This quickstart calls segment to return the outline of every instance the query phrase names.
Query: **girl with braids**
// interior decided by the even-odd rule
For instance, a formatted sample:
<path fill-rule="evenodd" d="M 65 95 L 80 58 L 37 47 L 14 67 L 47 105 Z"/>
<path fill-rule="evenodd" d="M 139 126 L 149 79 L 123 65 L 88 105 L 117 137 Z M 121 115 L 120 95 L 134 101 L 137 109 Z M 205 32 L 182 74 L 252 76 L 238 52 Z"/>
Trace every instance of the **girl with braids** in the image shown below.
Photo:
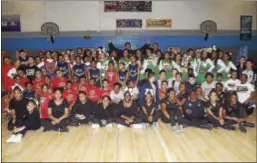
<path fill-rule="evenodd" d="M 169 52 L 166 52 L 163 57 L 160 57 L 158 63 L 159 71 L 164 70 L 168 73 L 168 71 L 170 71 L 172 67 L 171 60 Z"/>
<path fill-rule="evenodd" d="M 205 80 L 205 74 L 208 72 L 213 72 L 211 71 L 215 68 L 213 62 L 208 58 L 208 54 L 205 50 L 204 52 L 203 50 L 201 58 L 201 62 L 199 71 L 198 76 L 198 81 L 202 84 Z"/>

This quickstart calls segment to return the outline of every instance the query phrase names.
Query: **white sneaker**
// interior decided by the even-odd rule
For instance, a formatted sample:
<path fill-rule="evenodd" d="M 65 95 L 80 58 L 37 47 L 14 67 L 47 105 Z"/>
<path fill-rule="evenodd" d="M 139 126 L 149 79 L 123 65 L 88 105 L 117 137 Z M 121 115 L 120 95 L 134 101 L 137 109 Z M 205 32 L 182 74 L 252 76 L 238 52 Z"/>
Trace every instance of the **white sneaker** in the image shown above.
<path fill-rule="evenodd" d="M 179 125 L 178 128 L 180 132 L 183 132 L 183 125 Z"/>
<path fill-rule="evenodd" d="M 92 124 L 92 128 L 99 128 L 101 126 L 98 124 Z"/>
<path fill-rule="evenodd" d="M 179 132 L 179 128 L 177 126 L 173 126 L 172 129 L 173 132 Z"/>
<path fill-rule="evenodd" d="M 112 128 L 112 124 L 110 122 L 107 126 L 106 124 L 106 127 L 111 128 Z"/>
<path fill-rule="evenodd" d="M 14 139 L 13 141 L 14 143 L 18 143 L 21 142 L 22 136 L 24 135 L 20 134 L 17 134 Z"/>
<path fill-rule="evenodd" d="M 118 123 L 117 128 L 124 128 L 126 126 L 119 124 Z"/>
<path fill-rule="evenodd" d="M 15 140 L 16 135 L 14 134 L 13 134 L 5 141 L 8 143 L 13 142 L 14 138 Z"/>
<path fill-rule="evenodd" d="M 143 124 L 133 124 L 133 128 L 143 128 Z"/>

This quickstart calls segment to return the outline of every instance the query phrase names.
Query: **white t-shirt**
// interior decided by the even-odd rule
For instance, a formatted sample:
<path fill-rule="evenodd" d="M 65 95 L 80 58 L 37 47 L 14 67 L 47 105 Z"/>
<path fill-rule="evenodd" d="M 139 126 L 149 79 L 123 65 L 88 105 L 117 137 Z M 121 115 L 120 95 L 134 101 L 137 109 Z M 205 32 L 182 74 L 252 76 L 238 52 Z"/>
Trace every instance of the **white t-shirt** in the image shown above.
<path fill-rule="evenodd" d="M 110 93 L 110 97 L 112 101 L 119 102 L 124 99 L 124 96 L 122 91 L 118 91 L 120 92 L 117 94 L 112 90 Z"/>
<path fill-rule="evenodd" d="M 123 93 L 126 93 L 124 92 L 129 91 L 132 97 L 132 100 L 134 100 L 138 97 L 139 93 L 139 91 L 137 87 L 131 88 L 126 87 L 123 89 Z"/>
<path fill-rule="evenodd" d="M 238 88 L 236 87 L 242 82 L 238 79 L 234 80 L 232 79 L 227 80 L 224 84 L 224 89 L 227 89 L 229 91 L 234 91 Z"/>
<path fill-rule="evenodd" d="M 240 103 L 244 103 L 250 96 L 253 91 L 254 93 L 254 86 L 250 83 L 246 82 L 248 83 L 242 84 L 240 83 L 237 87 L 236 92 L 237 90 L 238 100 Z"/>
<path fill-rule="evenodd" d="M 217 83 L 213 81 L 213 82 L 209 84 L 206 82 L 205 82 L 201 85 L 204 95 L 204 97 L 208 99 L 209 94 L 211 90 L 215 88 L 216 84 Z"/>

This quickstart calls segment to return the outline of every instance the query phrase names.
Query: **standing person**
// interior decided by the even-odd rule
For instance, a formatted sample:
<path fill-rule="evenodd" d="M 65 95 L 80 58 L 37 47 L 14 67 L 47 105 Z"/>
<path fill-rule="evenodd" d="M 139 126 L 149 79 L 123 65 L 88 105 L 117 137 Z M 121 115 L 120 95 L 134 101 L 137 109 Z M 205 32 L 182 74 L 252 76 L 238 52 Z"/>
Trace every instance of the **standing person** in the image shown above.
<path fill-rule="evenodd" d="M 102 81 L 103 85 L 102 83 L 101 93 L 101 97 L 103 97 L 103 95 L 107 95 L 110 96 L 111 89 L 110 89 L 109 85 L 109 81 L 106 79 L 105 79 Z"/>
<path fill-rule="evenodd" d="M 120 58 L 119 61 L 125 63 L 125 67 L 127 68 L 130 63 L 129 55 L 130 55 L 128 51 L 129 50 L 124 50 L 123 53 L 123 57 Z"/>
<path fill-rule="evenodd" d="M 226 125 L 224 120 L 223 113 L 224 108 L 222 103 L 218 101 L 218 95 L 216 91 L 214 90 L 213 89 L 210 93 L 209 98 L 210 100 L 206 103 L 205 108 L 207 111 L 207 120 L 215 127 L 221 127 L 225 129 L 231 130 L 235 130 L 236 129 L 232 126 Z"/>
<path fill-rule="evenodd" d="M 139 96 L 139 104 L 142 105 L 144 101 L 144 97 L 147 92 L 150 91 L 152 93 L 154 101 L 156 107 L 158 106 L 160 102 L 159 95 L 159 90 L 157 82 L 155 80 L 155 74 L 153 72 L 149 72 L 148 75 L 148 82 L 143 85 L 142 86 Z"/>
<path fill-rule="evenodd" d="M 81 76 L 80 78 L 80 82 L 78 86 L 78 91 L 82 91 L 87 92 L 88 90 L 89 84 L 87 82 L 86 76 Z"/>
<path fill-rule="evenodd" d="M 233 125 L 242 132 L 244 133 L 248 132 L 247 131 L 245 127 L 255 127 L 255 124 L 254 124 L 250 122 L 246 121 L 246 114 L 244 106 L 238 101 L 238 97 L 236 93 L 234 92 L 229 95 L 228 102 L 223 113 L 224 118 L 227 125 Z"/>
<path fill-rule="evenodd" d="M 101 71 L 102 79 L 104 79 L 106 74 L 106 70 L 108 69 L 108 65 L 110 60 L 109 59 L 104 52 L 100 51 L 99 52 L 99 57 L 98 57 L 99 59 L 97 63 L 97 68 Z"/>
<path fill-rule="evenodd" d="M 66 83 L 68 79 L 63 76 L 63 72 L 59 69 L 57 69 L 56 72 L 56 78 L 53 78 L 52 81 L 52 86 L 55 88 L 64 88 L 66 85 Z"/>
<path fill-rule="evenodd" d="M 181 111 L 180 111 L 178 103 L 177 104 L 176 92 L 173 88 L 169 88 L 167 94 L 168 95 L 161 103 L 161 117 L 160 115 L 161 120 L 165 123 L 170 123 L 172 127 L 172 130 L 175 132 L 183 131 L 183 125 L 180 124 L 180 120 L 182 115 L 181 116 Z M 175 124 L 177 123 L 178 125 Z"/>
<path fill-rule="evenodd" d="M 41 127 L 40 120 L 40 115 L 35 102 L 33 101 L 35 100 L 29 100 L 26 106 L 25 105 L 27 112 L 23 118 L 18 121 L 17 122 L 15 126 L 13 131 L 13 135 L 6 141 L 9 142 L 16 142 L 14 143 L 20 142 L 22 137 L 25 136 L 26 132 L 29 130 L 36 130 L 40 128 Z"/>
<path fill-rule="evenodd" d="M 69 105 L 70 110 L 72 106 L 77 99 L 78 92 L 72 88 L 72 83 L 69 79 L 66 83 L 66 89 L 64 89 L 63 96 L 65 100 L 66 100 Z"/>
<path fill-rule="evenodd" d="M 123 62 L 119 62 L 119 66 L 118 77 L 118 82 L 124 87 L 125 86 L 128 79 L 128 72 L 125 67 L 125 63 Z"/>
<path fill-rule="evenodd" d="M 133 56 L 130 56 L 130 64 L 128 66 L 128 80 L 132 81 L 136 84 L 134 85 L 138 85 L 138 83 L 140 75 L 140 67 L 136 62 L 137 60 L 135 55 L 131 55 Z"/>
<path fill-rule="evenodd" d="M 110 93 L 110 97 L 113 103 L 118 104 L 122 99 L 123 101 L 124 97 L 123 93 L 120 88 L 121 88 L 121 85 L 119 83 L 115 83 L 113 87 L 113 89 Z"/>
<path fill-rule="evenodd" d="M 246 64 L 245 66 L 246 60 L 245 56 L 241 56 L 239 60 L 239 64 L 237 66 L 237 71 L 238 77 L 240 80 L 243 71 L 246 69 Z"/>
<path fill-rule="evenodd" d="M 52 78 L 55 77 L 55 73 L 57 66 L 57 61 L 53 59 L 52 58 L 51 52 L 50 51 L 46 53 L 46 59 L 42 62 L 44 73 L 48 75 Z M 38 65 L 41 66 L 41 65 L 42 64 Z"/>
<path fill-rule="evenodd" d="M 171 61 L 170 54 L 171 53 L 168 52 L 164 53 L 164 57 L 162 58 L 161 56 L 160 61 L 158 64 L 159 68 L 159 71 L 164 70 L 165 70 L 166 73 L 170 71 L 171 71 L 172 67 Z"/>
<path fill-rule="evenodd" d="M 182 83 L 183 82 L 182 77 L 182 73 L 181 72 L 177 72 L 176 77 L 175 75 L 175 80 L 172 81 L 171 85 L 172 89 L 173 87 L 174 89 L 178 95 L 179 91 L 179 87 L 180 83 Z"/>
<path fill-rule="evenodd" d="M 181 53 L 177 53 L 175 56 L 175 60 L 171 62 L 173 63 L 172 64 L 173 68 L 177 69 L 179 72 L 182 72 L 181 68 L 182 58 Z M 175 77 L 174 75 L 173 77 Z"/>
<path fill-rule="evenodd" d="M 2 88 L 5 90 L 9 90 L 10 84 L 10 82 L 12 79 L 11 80 L 12 76 L 10 75 L 9 77 L 8 73 L 10 70 L 14 68 L 14 67 L 15 66 L 11 65 L 11 61 L 9 57 L 7 57 L 7 56 L 3 58 L 3 64 L 1 68 L 2 68 L 2 75 L 1 73 L 2 81 Z"/>
<path fill-rule="evenodd" d="M 87 124 L 91 121 L 93 121 L 94 117 L 94 111 L 95 103 L 88 99 L 85 92 L 81 91 L 78 94 L 78 99 L 77 99 L 72 107 L 70 119 L 70 125 L 73 126 L 78 126 L 83 124 Z"/>
<path fill-rule="evenodd" d="M 36 101 L 38 100 L 38 96 L 37 95 L 33 89 L 33 84 L 30 82 L 26 82 L 25 85 L 25 89 L 23 93 L 24 97 L 26 97 L 28 99 L 32 99 Z"/>
<path fill-rule="evenodd" d="M 238 85 L 241 83 L 239 79 L 237 79 L 237 71 L 231 71 L 231 73 L 230 77 L 231 75 L 230 79 L 227 80 L 224 84 L 224 89 L 227 91 L 235 91 Z"/>
<path fill-rule="evenodd" d="M 91 68 L 89 68 L 88 73 L 88 79 L 91 80 L 89 79 L 94 79 L 96 82 L 96 86 L 101 87 L 102 85 L 102 77 L 100 69 L 99 69 L 96 67 L 97 63 L 97 62 L 93 60 L 92 62 L 91 60 Z"/>
<path fill-rule="evenodd" d="M 100 89 L 96 86 L 95 85 L 95 81 L 94 79 L 90 79 L 88 88 L 86 94 L 87 92 L 88 99 L 89 99 L 94 102 L 97 102 L 100 98 L 101 93 Z"/>
<path fill-rule="evenodd" d="M 207 72 L 212 72 L 215 67 L 213 63 L 208 57 L 208 54 L 205 50 L 203 53 L 202 51 L 201 62 L 200 67 L 198 75 L 198 81 L 202 84 L 205 80 L 205 76 Z"/>
<path fill-rule="evenodd" d="M 252 114 L 253 110 L 255 107 L 255 106 L 252 101 L 254 97 L 254 87 L 251 83 L 247 82 L 248 80 L 248 76 L 246 74 L 242 74 L 241 77 L 241 83 L 237 86 L 236 93 L 237 91 L 238 101 L 244 106 L 246 110 L 246 114 L 248 115 Z"/>
<path fill-rule="evenodd" d="M 128 81 L 127 84 L 123 90 L 124 94 L 126 91 L 129 91 L 132 97 L 133 102 L 134 101 L 137 101 L 138 100 L 139 92 L 139 91 L 136 85 L 133 81 Z"/>
<path fill-rule="evenodd" d="M 167 74 L 165 70 L 161 70 L 159 73 L 159 79 L 157 80 L 159 89 L 161 86 L 162 81 L 167 81 L 168 83 L 168 87 L 171 87 L 172 83 L 172 79 L 167 79 L 166 74 Z"/>
<path fill-rule="evenodd" d="M 216 84 L 213 80 L 213 74 L 211 73 L 206 73 L 205 78 L 206 80 L 201 86 L 204 93 L 205 98 L 208 99 L 209 94 L 211 90 L 215 88 L 215 84 Z"/>
<path fill-rule="evenodd" d="M 70 63 L 65 62 L 64 56 L 62 55 L 61 55 L 57 58 L 59 58 L 59 60 L 57 64 L 57 68 L 61 70 L 63 74 L 64 77 L 68 79 L 68 78 L 70 79 L 71 77 L 71 73 L 72 75 L 71 70 L 71 68 L 69 64 Z"/>
<path fill-rule="evenodd" d="M 111 61 L 108 63 L 109 67 L 106 71 L 106 75 L 105 76 L 106 78 L 109 82 L 110 87 L 112 87 L 115 82 L 116 84 L 117 80 L 117 75 L 118 77 L 117 73 L 118 74 L 114 67 L 114 63 L 115 62 Z"/>
<path fill-rule="evenodd" d="M 138 113 L 137 106 L 135 102 L 134 103 L 129 92 L 128 91 L 124 93 L 124 100 L 121 101 L 118 106 L 119 107 L 117 113 L 119 117 L 118 116 L 117 121 L 118 127 L 126 126 L 129 127 L 134 124 L 141 123 L 141 120 L 137 117 Z M 133 127 L 142 127 L 141 125 L 137 125 Z"/>
<path fill-rule="evenodd" d="M 188 92 L 192 91 L 190 90 L 195 90 L 199 85 L 199 84 L 196 79 L 194 75 L 188 75 L 188 77 L 186 81 L 185 82 L 186 87 Z"/>
<path fill-rule="evenodd" d="M 13 97 L 10 101 L 9 106 L 10 111 L 11 109 L 11 113 L 12 117 L 8 124 L 8 130 L 12 130 L 14 126 L 16 126 L 18 125 L 20 121 L 22 121 L 25 116 L 27 112 L 26 106 L 29 100 L 22 95 L 22 91 L 19 87 L 15 87 L 13 90 Z"/>
<path fill-rule="evenodd" d="M 52 93 L 49 93 L 49 86 L 47 84 L 43 84 L 42 87 L 42 88 L 39 94 L 40 107 L 39 111 L 40 109 L 40 118 L 43 119 L 48 119 L 48 105 L 53 96 Z"/>
<path fill-rule="evenodd" d="M 82 63 L 81 64 L 81 60 L 80 56 L 76 56 L 75 59 L 76 62 L 72 69 L 72 73 L 74 77 L 74 75 L 77 76 L 79 78 L 87 74 L 85 73 L 86 71 L 85 65 Z"/>
<path fill-rule="evenodd" d="M 115 109 L 112 104 L 111 106 L 111 100 L 109 96 L 108 95 L 104 95 L 102 98 L 102 102 L 98 104 L 96 104 L 95 111 L 95 120 L 94 118 L 92 128 L 98 128 L 99 126 L 104 127 L 102 126 L 112 127 L 112 125 L 111 123 L 115 122 Z"/>
<path fill-rule="evenodd" d="M 42 76 L 42 71 L 40 70 L 36 70 L 35 73 L 35 78 L 32 83 L 33 83 L 33 89 L 38 95 L 40 91 L 42 86 L 44 83 L 45 82 L 43 77 Z"/>
<path fill-rule="evenodd" d="M 165 80 L 161 82 L 161 87 L 159 89 L 160 100 L 163 100 L 166 96 L 168 86 L 168 82 L 169 81 Z"/>
<path fill-rule="evenodd" d="M 252 59 L 247 59 L 246 64 L 246 68 L 242 73 L 242 74 L 246 74 L 247 76 L 248 82 L 254 85 L 256 85 L 257 79 L 257 74 L 254 70 L 254 63 Z"/>
<path fill-rule="evenodd" d="M 204 112 L 204 108 L 200 100 L 197 100 L 196 97 L 195 90 L 193 90 L 189 93 L 189 97 L 190 97 L 185 103 L 182 108 L 183 108 L 184 119 L 183 117 L 181 120 L 181 124 L 185 125 L 186 126 L 198 127 L 201 128 L 211 130 L 213 126 L 210 124 L 208 122 L 204 117 L 205 113 Z"/>
<path fill-rule="evenodd" d="M 224 81 L 226 81 L 228 78 L 231 70 L 235 70 L 236 72 L 237 68 L 233 63 L 231 60 L 231 54 L 229 53 L 225 53 L 223 59 L 225 66 L 225 71 L 224 69 L 225 73 L 223 73 L 223 74 Z"/>
<path fill-rule="evenodd" d="M 51 130 L 63 132 L 67 132 L 69 131 L 67 127 L 68 123 L 69 110 L 68 107 L 69 107 L 67 102 L 62 96 L 62 89 L 58 88 L 57 87 L 54 91 L 54 98 L 49 102 L 48 107 L 48 119 L 45 119 L 41 121 L 42 125 L 44 128 L 44 132 L 47 131 L 51 131 Z"/>
<path fill-rule="evenodd" d="M 21 65 L 21 69 L 24 70 L 25 70 L 25 68 L 28 64 L 28 58 L 27 54 L 25 50 L 22 49 L 18 51 L 18 58 L 16 59 L 20 60 Z"/>
<path fill-rule="evenodd" d="M 35 74 L 36 70 L 40 69 L 35 65 L 35 63 L 34 59 L 31 55 L 29 58 L 28 56 L 28 64 L 25 68 L 26 75 L 30 82 L 32 82 L 34 79 Z"/>

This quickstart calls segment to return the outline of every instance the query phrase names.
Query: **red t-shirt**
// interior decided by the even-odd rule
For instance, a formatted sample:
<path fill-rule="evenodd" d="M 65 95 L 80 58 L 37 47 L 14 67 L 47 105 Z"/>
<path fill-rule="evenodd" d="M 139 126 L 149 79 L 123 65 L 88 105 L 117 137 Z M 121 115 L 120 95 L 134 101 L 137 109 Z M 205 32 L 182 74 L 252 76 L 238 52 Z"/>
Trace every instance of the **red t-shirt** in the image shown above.
<path fill-rule="evenodd" d="M 80 84 L 76 82 L 77 83 L 73 83 L 72 85 L 72 89 L 75 89 L 73 90 L 78 91 L 78 88 Z"/>
<path fill-rule="evenodd" d="M 117 71 L 114 69 L 108 69 L 106 72 L 106 77 L 109 82 L 109 85 L 112 86 L 113 86 L 114 83 L 117 82 Z"/>
<path fill-rule="evenodd" d="M 25 88 L 25 83 L 29 81 L 28 78 L 24 77 L 21 77 L 20 81 L 20 85 L 24 88 Z"/>
<path fill-rule="evenodd" d="M 161 99 L 165 98 L 166 94 L 166 91 L 164 89 L 160 88 L 159 87 L 159 91 L 160 99 Z"/>
<path fill-rule="evenodd" d="M 92 100 L 93 102 L 97 102 L 101 94 L 101 92 L 99 88 L 95 86 L 91 87 L 93 86 L 89 86 L 87 92 L 86 91 L 88 99 Z"/>
<path fill-rule="evenodd" d="M 104 95 L 110 95 L 111 89 L 106 89 L 108 90 L 101 89 L 101 97 Z"/>
<path fill-rule="evenodd" d="M 63 94 L 64 99 L 66 99 L 69 105 L 70 105 L 76 101 L 77 97 L 78 94 L 76 90 L 72 89 L 73 90 L 69 90 L 65 89 L 63 93 Z"/>
<path fill-rule="evenodd" d="M 33 89 L 34 91 L 41 90 L 41 87 L 44 83 L 44 79 L 42 78 L 38 80 L 37 79 L 33 80 Z"/>
<path fill-rule="evenodd" d="M 43 93 L 42 90 L 39 95 L 40 97 L 40 101 L 41 115 L 41 119 L 47 119 L 48 117 L 48 104 L 51 99 L 52 95 L 51 97 L 51 94 L 47 93 Z"/>
<path fill-rule="evenodd" d="M 65 77 L 61 78 L 54 78 L 52 81 L 52 86 L 57 88 L 64 87 L 65 87 L 67 80 L 67 78 L 63 78 Z"/>
<path fill-rule="evenodd" d="M 2 72 L 1 76 L 2 74 L 2 80 L 3 88 L 7 90 L 9 89 L 12 84 L 8 83 L 13 80 L 9 77 L 7 75 L 10 69 L 11 69 L 15 66 L 11 65 L 3 65 L 2 68 L 1 72 Z"/>
<path fill-rule="evenodd" d="M 87 92 L 88 88 L 89 88 L 89 84 L 79 84 L 78 91 L 82 91 Z"/>

